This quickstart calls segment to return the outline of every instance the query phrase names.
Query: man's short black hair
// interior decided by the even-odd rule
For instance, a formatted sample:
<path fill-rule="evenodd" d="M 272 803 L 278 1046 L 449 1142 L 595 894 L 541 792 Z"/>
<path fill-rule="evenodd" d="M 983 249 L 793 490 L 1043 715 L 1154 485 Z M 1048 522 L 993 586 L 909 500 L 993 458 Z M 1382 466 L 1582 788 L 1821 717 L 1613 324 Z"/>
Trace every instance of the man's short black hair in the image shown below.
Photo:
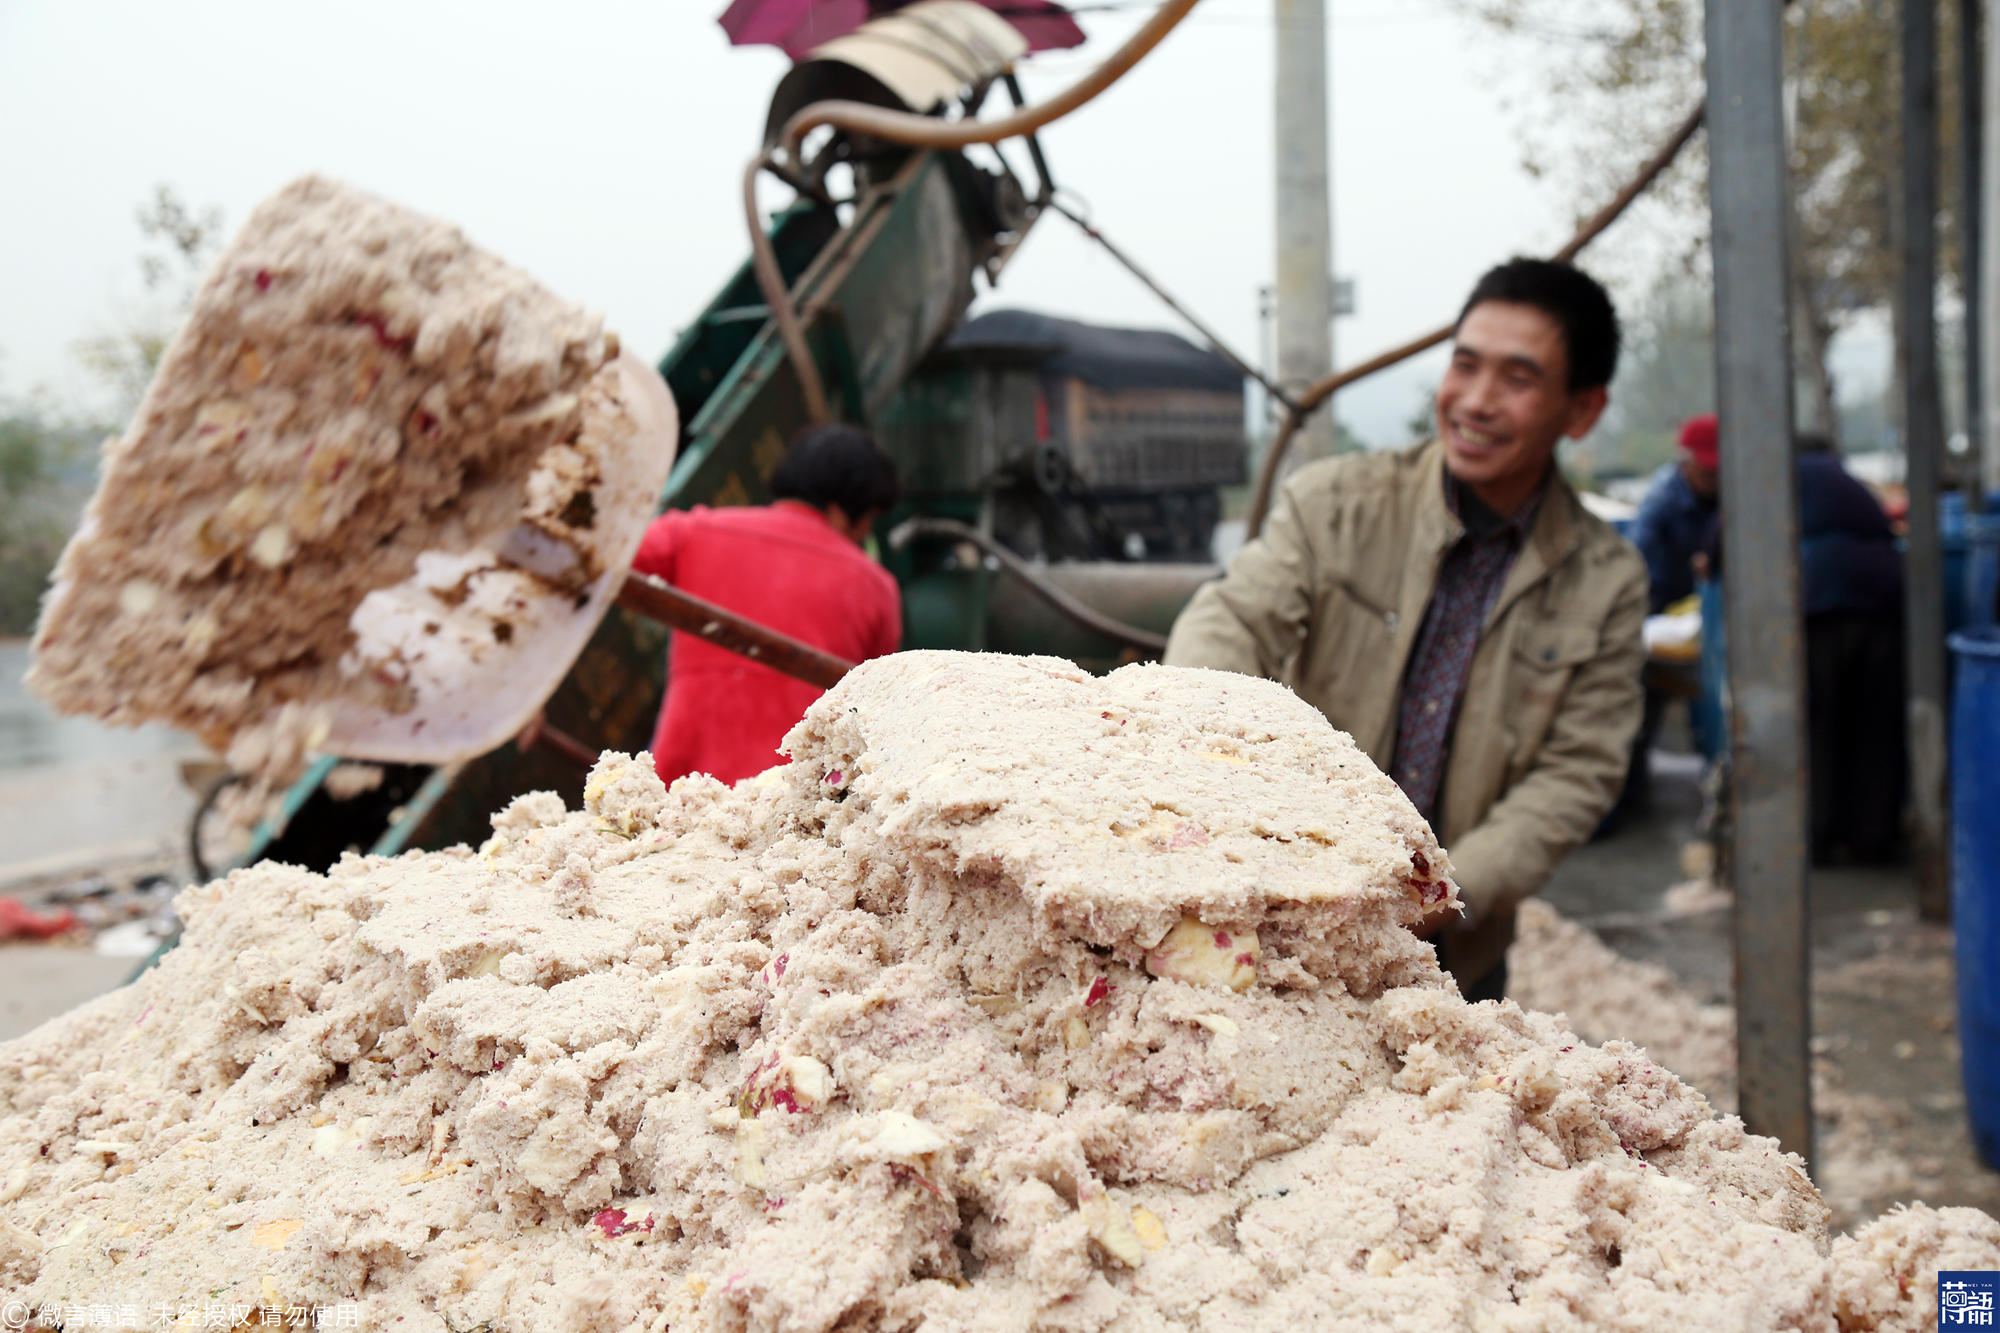
<path fill-rule="evenodd" d="M 835 505 L 854 521 L 872 512 L 889 510 L 899 497 L 899 486 L 895 466 L 867 431 L 853 425 L 827 424 L 807 427 L 797 434 L 769 478 L 769 488 L 774 499 L 793 499 L 823 510 Z"/>
<path fill-rule="evenodd" d="M 1459 325 L 1475 306 L 1491 301 L 1532 306 L 1554 319 L 1563 334 L 1568 365 L 1567 389 L 1572 393 L 1608 385 L 1615 371 L 1621 336 L 1613 304 L 1603 287 L 1586 273 L 1567 262 L 1517 257 L 1488 270 L 1478 281 L 1461 310 Z"/>

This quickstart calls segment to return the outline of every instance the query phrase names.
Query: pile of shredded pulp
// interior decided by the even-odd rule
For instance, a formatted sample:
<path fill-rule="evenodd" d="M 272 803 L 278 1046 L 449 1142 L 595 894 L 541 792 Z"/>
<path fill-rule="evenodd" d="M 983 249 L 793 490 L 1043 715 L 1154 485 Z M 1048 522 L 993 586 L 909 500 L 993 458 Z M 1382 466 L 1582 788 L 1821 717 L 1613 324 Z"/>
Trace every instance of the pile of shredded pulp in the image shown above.
<path fill-rule="evenodd" d="M 365 1326 L 406 1329 L 1148 1329 L 1918 1329 L 1930 1319 L 1938 1268 L 2000 1268 L 2000 1225 L 1976 1211 L 1906 1209 L 1839 1240 L 1800 1162 L 1728 1119 L 1631 1045 L 1585 1045 L 1546 1015 L 1462 1000 L 1409 927 L 1457 902 L 1445 855 L 1399 791 L 1316 712 L 1278 685 L 1220 673 L 1135 665 L 1096 679 L 1054 660 L 913 652 L 862 666 L 815 705 L 787 740 L 791 763 L 731 789 L 697 776 L 664 791 L 645 757 L 604 756 L 576 813 L 545 793 L 515 801 L 481 849 L 345 860 L 327 877 L 264 863 L 183 895 L 185 943 L 137 982 L 0 1049 L 0 1283 L 29 1302 L 201 1302 L 277 1307 L 359 1302 Z"/>

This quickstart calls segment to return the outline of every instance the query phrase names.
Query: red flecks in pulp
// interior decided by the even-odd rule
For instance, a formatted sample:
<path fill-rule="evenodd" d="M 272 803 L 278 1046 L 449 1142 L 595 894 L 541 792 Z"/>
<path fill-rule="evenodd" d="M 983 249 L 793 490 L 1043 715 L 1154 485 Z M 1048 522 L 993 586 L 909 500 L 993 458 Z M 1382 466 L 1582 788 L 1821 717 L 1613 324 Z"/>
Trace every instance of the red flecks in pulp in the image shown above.
<path fill-rule="evenodd" d="M 828 772 L 826 776 L 825 781 L 830 785 L 840 786 L 844 780 L 844 774 L 842 770 L 836 769 Z"/>
<path fill-rule="evenodd" d="M 1248 952 L 1236 954 L 1235 963 L 1242 966 L 1255 966 L 1255 956 Z"/>
<path fill-rule="evenodd" d="M 1233 942 L 1232 937 L 1227 931 L 1217 930 L 1213 937 L 1214 946 L 1219 950 L 1227 950 Z"/>
<path fill-rule="evenodd" d="M 1101 975 L 1094 978 L 1087 992 L 1084 1002 L 1084 1008 L 1093 1007 L 1107 999 L 1112 989 L 1106 976 Z"/>
<path fill-rule="evenodd" d="M 384 348 L 406 353 L 413 346 L 414 338 L 397 338 L 389 333 L 384 317 L 374 314 L 353 316 L 352 323 L 370 328 L 378 345 Z"/>
<path fill-rule="evenodd" d="M 651 1215 L 638 1222 L 629 1221 L 626 1213 L 621 1209 L 608 1208 L 598 1211 L 591 1220 L 607 1238 L 615 1238 L 635 1232 L 649 1232 L 654 1228 Z"/>
<path fill-rule="evenodd" d="M 913 1182 L 939 1198 L 948 1197 L 936 1185 L 914 1170 L 899 1164 L 891 1164 L 891 1177 L 899 1182 Z"/>
<path fill-rule="evenodd" d="M 256 287 L 259 292 L 267 291 L 271 285 L 273 279 L 268 269 L 260 268 L 255 273 L 254 280 Z"/>

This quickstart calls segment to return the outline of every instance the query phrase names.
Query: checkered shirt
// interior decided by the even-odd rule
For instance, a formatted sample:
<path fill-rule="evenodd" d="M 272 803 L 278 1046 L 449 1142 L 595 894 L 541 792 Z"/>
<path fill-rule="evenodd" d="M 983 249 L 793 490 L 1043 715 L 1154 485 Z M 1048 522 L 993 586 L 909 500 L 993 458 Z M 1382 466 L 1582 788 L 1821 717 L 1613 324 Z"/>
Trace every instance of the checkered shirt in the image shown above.
<path fill-rule="evenodd" d="M 1546 490 L 1546 484 L 1514 515 L 1505 519 L 1489 509 L 1446 472 L 1444 481 L 1446 503 L 1465 524 L 1466 532 L 1446 554 L 1408 662 L 1400 698 L 1398 726 L 1390 774 L 1427 821 L 1433 820 L 1456 716 L 1485 620 L 1530 530 Z"/>

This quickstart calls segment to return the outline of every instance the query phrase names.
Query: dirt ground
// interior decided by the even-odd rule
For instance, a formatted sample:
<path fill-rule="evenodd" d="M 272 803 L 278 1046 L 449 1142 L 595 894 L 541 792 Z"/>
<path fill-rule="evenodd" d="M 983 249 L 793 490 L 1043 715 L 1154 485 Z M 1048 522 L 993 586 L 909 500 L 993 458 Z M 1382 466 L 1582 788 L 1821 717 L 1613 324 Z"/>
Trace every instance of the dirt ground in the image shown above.
<path fill-rule="evenodd" d="M 1843 1228 L 1903 1202 L 1974 1206 L 2000 1216 L 2000 1174 L 1981 1162 L 1972 1146 L 1960 1077 L 1951 929 L 1918 918 L 1913 878 L 1907 868 L 1815 870 L 1811 877 L 1815 1148 L 1810 1168 Z M 1641 816 L 1578 851 L 1565 863 L 1542 896 L 1566 916 L 1589 926 L 1619 954 L 1667 967 L 1698 1002 L 1728 1004 L 1732 998 L 1731 920 L 1726 905 L 1694 913 L 1676 912 L 1667 905 L 1666 891 L 1683 878 L 1679 849 L 1692 838 L 1700 804 L 1695 760 L 1680 754 L 1657 759 L 1652 804 Z"/>

